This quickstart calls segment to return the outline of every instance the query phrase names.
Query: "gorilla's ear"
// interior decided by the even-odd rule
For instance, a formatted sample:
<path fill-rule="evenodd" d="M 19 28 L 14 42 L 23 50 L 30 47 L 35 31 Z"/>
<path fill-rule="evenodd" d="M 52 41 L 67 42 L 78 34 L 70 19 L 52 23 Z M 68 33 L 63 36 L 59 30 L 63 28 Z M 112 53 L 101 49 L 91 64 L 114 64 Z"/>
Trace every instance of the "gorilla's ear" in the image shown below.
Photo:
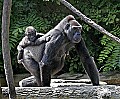
<path fill-rule="evenodd" d="M 70 26 L 70 25 L 71 24 L 67 23 L 64 28 L 66 30 L 68 30 Z"/>

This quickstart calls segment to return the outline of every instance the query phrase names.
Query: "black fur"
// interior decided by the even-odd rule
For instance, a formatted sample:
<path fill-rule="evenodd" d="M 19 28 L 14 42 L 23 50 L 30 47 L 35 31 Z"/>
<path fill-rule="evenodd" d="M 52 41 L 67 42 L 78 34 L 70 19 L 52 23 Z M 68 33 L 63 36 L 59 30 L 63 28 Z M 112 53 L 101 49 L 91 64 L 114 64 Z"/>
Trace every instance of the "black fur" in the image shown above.
<path fill-rule="evenodd" d="M 81 35 L 82 26 L 78 23 L 72 15 L 69 15 L 63 19 L 55 28 L 51 30 L 43 36 L 41 38 L 49 37 L 51 39 L 46 43 L 44 43 L 37 46 L 30 46 L 26 48 L 25 47 L 24 56 L 24 60 L 23 64 L 28 71 L 33 75 L 34 75 L 37 81 L 38 86 L 41 86 L 40 75 L 42 75 L 42 82 L 43 86 L 50 86 L 51 75 L 53 75 L 60 71 L 64 65 L 64 62 L 66 55 L 72 47 L 75 47 L 77 52 L 79 54 L 85 68 L 85 69 L 93 84 L 94 85 L 99 85 L 99 78 L 97 69 L 93 59 L 90 56 L 83 39 Z M 40 69 L 38 68 L 42 68 L 42 73 L 40 73 Z M 39 62 L 42 65 L 38 65 Z M 39 37 L 37 40 L 39 41 Z M 37 44 L 37 41 L 36 42 Z"/>

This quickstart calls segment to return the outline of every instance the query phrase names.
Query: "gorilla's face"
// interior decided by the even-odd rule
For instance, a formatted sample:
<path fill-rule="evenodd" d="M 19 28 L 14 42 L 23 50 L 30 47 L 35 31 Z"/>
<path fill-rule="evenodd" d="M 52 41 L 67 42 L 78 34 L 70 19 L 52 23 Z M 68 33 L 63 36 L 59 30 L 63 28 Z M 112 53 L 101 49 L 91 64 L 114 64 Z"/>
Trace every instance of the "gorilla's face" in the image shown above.
<path fill-rule="evenodd" d="M 32 29 L 29 29 L 25 34 L 28 38 L 29 40 L 33 42 L 36 38 L 36 31 Z"/>
<path fill-rule="evenodd" d="M 73 26 L 75 25 L 72 26 L 71 24 L 67 24 L 65 27 L 65 33 L 66 33 L 69 40 L 73 43 L 79 43 L 81 40 L 81 34 L 82 26 Z"/>

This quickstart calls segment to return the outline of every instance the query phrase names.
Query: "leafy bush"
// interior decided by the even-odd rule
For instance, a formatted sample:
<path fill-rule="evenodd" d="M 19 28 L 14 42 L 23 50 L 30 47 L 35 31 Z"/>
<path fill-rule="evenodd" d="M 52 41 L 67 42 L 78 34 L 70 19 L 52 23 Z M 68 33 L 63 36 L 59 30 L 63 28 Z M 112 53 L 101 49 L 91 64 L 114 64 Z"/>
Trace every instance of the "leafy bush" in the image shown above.
<path fill-rule="evenodd" d="M 120 44 L 117 43 L 109 39 L 108 37 L 104 36 L 100 39 L 102 40 L 100 41 L 103 48 L 102 49 L 100 52 L 98 59 L 99 63 L 103 65 L 102 67 L 104 67 L 103 70 L 106 71 L 116 70 L 120 70 Z M 103 15 L 105 16 L 102 18 L 102 22 L 106 25 L 107 30 L 114 35 L 117 35 L 115 36 L 120 37 L 120 30 L 119 21 L 120 23 L 119 17 L 120 11 L 117 9 L 120 7 L 120 3 L 117 4 L 117 2 L 109 2 L 107 6 L 106 5 L 106 10 L 105 11 L 102 7 L 101 11 L 104 11 Z M 106 4 L 104 2 L 102 6 L 105 6 Z"/>
<path fill-rule="evenodd" d="M 99 63 L 105 63 L 102 67 L 104 68 L 104 72 L 105 71 L 120 70 L 120 44 L 117 43 L 112 41 L 105 36 L 103 36 L 102 40 L 101 38 L 101 43 L 104 47 L 102 51 L 101 51 L 98 59 Z M 113 31 L 110 32 L 118 36 L 119 38 L 120 36 L 119 31 L 120 33 L 120 27 L 119 26 L 115 26 L 117 27 L 113 28 Z"/>
<path fill-rule="evenodd" d="M 67 15 L 72 13 L 75 17 L 83 27 L 82 35 L 84 39 L 91 56 L 93 56 L 96 62 L 99 69 L 101 69 L 101 67 L 104 71 L 115 70 L 120 70 L 120 45 L 115 42 L 111 40 L 107 37 L 88 25 L 82 21 L 81 21 L 79 17 L 75 15 L 58 2 L 58 0 L 49 0 L 52 1 L 57 1 L 55 2 L 44 2 L 41 0 L 36 0 L 32 1 L 28 0 L 18 0 L 16 3 L 16 0 L 13 0 L 11 16 L 10 38 L 10 48 L 12 60 L 12 64 L 16 69 L 18 65 L 16 60 L 17 52 L 16 47 L 24 35 L 24 31 L 26 27 L 31 25 L 35 27 L 39 33 L 40 32 L 45 33 L 55 26 L 59 21 Z M 103 27 L 111 33 L 116 36 L 120 37 L 120 29 L 119 25 L 120 21 L 119 17 L 120 9 L 119 11 L 120 5 L 119 0 L 91 0 L 93 1 L 87 0 L 70 0 L 69 2 L 82 12 L 84 14 L 88 17 L 95 21 L 95 22 Z M 66 58 L 66 62 L 65 63 L 66 67 L 71 73 L 76 72 L 83 72 L 83 68 L 81 66 L 82 64 L 79 59 L 74 49 L 70 50 L 70 54 L 69 58 Z M 1 38 L 0 39 L 0 72 L 3 71 L 3 67 Z M 2 0 L 0 0 L 0 16 L 3 17 L 1 16 L 2 10 Z"/>
<path fill-rule="evenodd" d="M 44 33 L 48 31 L 48 30 L 51 26 L 48 20 L 47 22 L 47 19 L 43 19 L 42 17 L 37 16 L 37 12 L 36 14 L 35 11 L 31 13 L 26 14 L 22 14 L 24 13 L 24 9 L 23 9 L 25 5 L 23 4 L 27 2 L 23 1 L 16 2 L 18 3 L 16 4 L 17 3 L 13 1 L 13 3 L 14 13 L 12 10 L 11 20 L 11 24 L 9 37 L 10 49 L 12 61 L 12 64 L 14 69 L 18 67 L 16 66 L 18 66 L 16 57 L 17 55 L 17 46 L 20 41 L 23 37 L 24 36 L 25 28 L 28 26 L 34 26 L 37 30 L 38 32 L 41 31 Z M 3 63 L 2 56 L 1 39 L 0 42 L 0 70 L 2 73 L 3 69 Z M 31 5 L 35 3 L 31 3 L 30 5 Z M 16 10 L 17 8 L 17 12 Z"/>
<path fill-rule="evenodd" d="M 120 44 L 118 44 L 110 39 L 104 35 L 103 35 L 97 31 L 85 24 L 83 24 L 84 32 L 88 34 L 83 34 L 83 35 L 86 41 L 87 46 L 90 51 L 90 54 L 95 57 L 95 61 L 99 63 L 97 64 L 100 69 L 102 68 L 104 72 L 105 71 L 116 70 L 120 70 Z M 80 9 L 85 15 L 89 17 L 93 20 L 98 24 L 105 28 L 107 30 L 114 35 L 118 37 L 120 37 L 120 31 L 119 22 L 120 24 L 119 16 L 120 12 L 119 7 L 120 9 L 120 5 L 119 1 L 113 0 L 99 0 L 87 1 L 82 2 L 82 0 L 80 0 L 80 2 L 77 1 L 75 5 L 77 8 L 81 8 Z M 93 35 L 90 35 L 91 34 Z"/>
<path fill-rule="evenodd" d="M 63 19 L 64 15 L 59 13 L 59 14 L 53 12 L 49 14 L 49 13 L 45 12 L 47 13 L 40 12 L 40 13 L 37 11 L 39 6 L 38 7 L 36 1 L 20 0 L 16 2 L 17 1 L 13 0 L 13 3 L 11 15 L 11 23 L 9 39 L 11 56 L 12 60 L 12 65 L 15 71 L 17 67 L 18 68 L 19 65 L 18 65 L 16 57 L 17 55 L 17 46 L 20 41 L 23 37 L 24 36 L 25 28 L 28 26 L 34 26 L 37 30 L 39 32 L 45 33 L 50 30 L 53 26 L 50 24 L 56 24 L 57 22 L 55 23 L 53 22 L 61 20 L 61 16 Z M 2 73 L 4 69 L 3 68 L 2 50 L 1 45 L 2 47 L 1 43 L 1 39 L 0 41 L 0 70 Z M 45 2 L 38 1 L 38 2 L 43 3 Z M 0 2 L 1 5 L 2 5 L 2 2 Z M 1 10 L 0 11 L 2 11 L 2 7 Z M 2 6 L 0 6 L 1 8 Z"/>

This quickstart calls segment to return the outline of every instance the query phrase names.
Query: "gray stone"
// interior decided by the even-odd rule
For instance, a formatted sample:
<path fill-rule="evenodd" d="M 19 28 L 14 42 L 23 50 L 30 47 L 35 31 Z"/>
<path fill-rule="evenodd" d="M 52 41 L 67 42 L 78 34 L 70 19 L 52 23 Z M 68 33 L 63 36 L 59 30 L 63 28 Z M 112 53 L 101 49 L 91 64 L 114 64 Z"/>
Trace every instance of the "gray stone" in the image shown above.
<path fill-rule="evenodd" d="M 91 85 L 81 85 L 78 87 L 77 85 L 76 87 L 74 86 L 64 87 L 66 86 L 58 87 L 16 87 L 16 91 L 17 97 L 25 97 L 22 99 L 29 97 L 31 99 L 37 98 L 41 99 L 39 98 L 50 99 L 57 99 L 59 98 L 64 99 L 68 98 L 66 99 L 75 99 L 73 98 L 78 99 L 120 99 L 120 86 L 110 85 L 93 86 Z M 8 92 L 8 87 L 2 87 L 2 91 L 4 95 L 6 94 L 7 96 Z M 32 89 L 32 94 L 31 92 Z"/>
<path fill-rule="evenodd" d="M 64 80 L 66 79 L 51 79 L 51 87 L 55 86 L 53 87 L 64 86 L 80 86 L 82 84 L 84 85 L 89 84 L 87 85 L 91 84 L 91 83 L 90 79 L 81 79 L 77 80 L 73 79 L 72 80 L 68 79 Z M 32 76 L 27 78 L 26 78 L 20 81 L 19 84 L 20 87 L 36 87 L 37 83 L 36 82 L 36 78 L 35 80 L 34 76 Z M 107 83 L 100 81 L 100 84 L 102 85 L 105 84 L 103 85 L 107 84 Z"/>

